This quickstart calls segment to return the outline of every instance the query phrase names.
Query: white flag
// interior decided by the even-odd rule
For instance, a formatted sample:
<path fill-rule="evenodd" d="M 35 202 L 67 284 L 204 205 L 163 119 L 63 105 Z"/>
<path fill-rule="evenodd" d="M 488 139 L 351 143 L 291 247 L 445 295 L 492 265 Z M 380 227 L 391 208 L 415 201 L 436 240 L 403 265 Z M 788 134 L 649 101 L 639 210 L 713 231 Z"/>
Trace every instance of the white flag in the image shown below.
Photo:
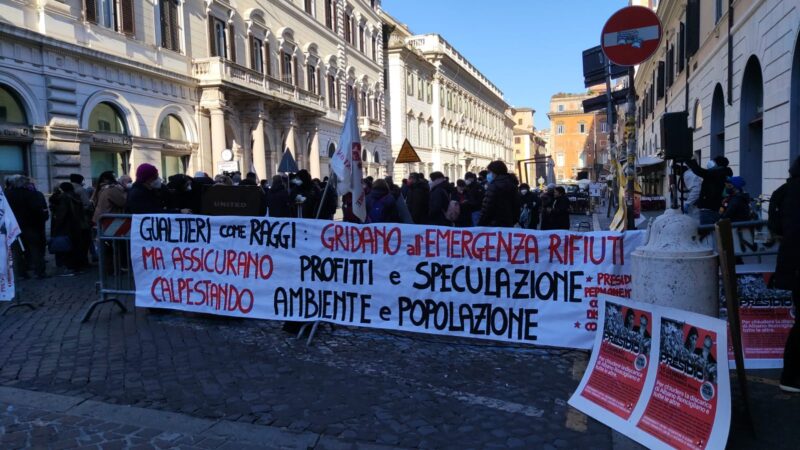
<path fill-rule="evenodd" d="M 363 222 L 366 218 L 366 205 L 364 191 L 362 185 L 363 167 L 361 159 L 361 153 L 360 132 L 358 128 L 355 100 L 351 95 L 348 101 L 346 116 L 338 147 L 332 159 L 331 166 L 337 180 L 338 195 L 343 195 L 349 192 L 352 193 L 352 205 L 353 213 Z"/>
<path fill-rule="evenodd" d="M 19 236 L 21 232 L 17 221 L 7 201 L 2 189 L 0 187 L 0 301 L 9 301 L 13 299 L 15 294 L 13 268 L 9 255 L 10 246 Z"/>

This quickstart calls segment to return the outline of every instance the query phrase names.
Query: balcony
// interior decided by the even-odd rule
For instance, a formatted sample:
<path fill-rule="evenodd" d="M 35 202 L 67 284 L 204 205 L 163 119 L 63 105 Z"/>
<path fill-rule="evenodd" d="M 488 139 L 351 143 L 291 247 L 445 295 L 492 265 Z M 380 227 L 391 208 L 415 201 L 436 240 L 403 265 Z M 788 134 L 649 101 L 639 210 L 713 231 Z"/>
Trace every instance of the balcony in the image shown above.
<path fill-rule="evenodd" d="M 366 116 L 359 116 L 359 127 L 362 134 L 366 137 L 373 138 L 385 134 L 385 131 L 378 119 L 374 119 Z"/>
<path fill-rule="evenodd" d="M 225 59 L 215 57 L 211 58 L 198 59 L 193 62 L 192 75 L 198 80 L 201 87 L 222 86 L 237 87 L 250 92 L 254 92 L 277 102 L 301 108 L 322 115 L 326 114 L 327 110 L 324 99 L 320 96 L 296 87 L 292 84 L 247 68 Z"/>

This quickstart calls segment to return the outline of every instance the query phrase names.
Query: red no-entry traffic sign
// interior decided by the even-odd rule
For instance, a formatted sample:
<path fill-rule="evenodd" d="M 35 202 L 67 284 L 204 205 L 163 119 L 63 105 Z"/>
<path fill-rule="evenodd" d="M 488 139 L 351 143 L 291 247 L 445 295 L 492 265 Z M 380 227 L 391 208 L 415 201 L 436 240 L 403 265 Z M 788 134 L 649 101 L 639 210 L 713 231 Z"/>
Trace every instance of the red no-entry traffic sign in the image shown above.
<path fill-rule="evenodd" d="M 638 6 L 630 6 L 617 11 L 606 23 L 602 31 L 601 40 L 602 49 L 609 60 L 617 65 L 626 66 L 638 65 L 648 59 L 657 49 L 662 36 L 662 27 L 658 16 L 649 8 Z"/>

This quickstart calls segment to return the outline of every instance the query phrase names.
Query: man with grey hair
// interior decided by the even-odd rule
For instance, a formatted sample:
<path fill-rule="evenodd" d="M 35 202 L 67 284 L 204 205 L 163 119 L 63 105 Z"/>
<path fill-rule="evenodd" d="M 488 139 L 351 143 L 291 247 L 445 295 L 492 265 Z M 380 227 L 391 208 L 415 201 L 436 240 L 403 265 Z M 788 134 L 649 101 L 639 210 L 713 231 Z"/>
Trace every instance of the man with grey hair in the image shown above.
<path fill-rule="evenodd" d="M 6 198 L 19 224 L 21 232 L 20 240 L 23 246 L 16 242 L 12 248 L 14 259 L 14 266 L 17 277 L 24 279 L 29 279 L 28 270 L 32 269 L 37 278 L 45 278 L 45 248 L 46 244 L 45 225 L 49 217 L 48 206 L 42 193 L 37 190 L 32 179 L 23 175 L 18 175 L 6 180 L 11 183 L 6 192 Z"/>

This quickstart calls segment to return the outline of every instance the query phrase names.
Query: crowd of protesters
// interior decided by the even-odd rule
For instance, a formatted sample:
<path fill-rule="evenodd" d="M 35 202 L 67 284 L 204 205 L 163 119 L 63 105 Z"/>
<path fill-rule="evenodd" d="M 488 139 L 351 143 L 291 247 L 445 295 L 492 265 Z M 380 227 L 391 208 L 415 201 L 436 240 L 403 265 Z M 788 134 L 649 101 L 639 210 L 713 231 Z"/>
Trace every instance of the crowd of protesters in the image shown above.
<path fill-rule="evenodd" d="M 75 174 L 55 188 L 48 202 L 30 177 L 19 175 L 6 177 L 5 192 L 22 230 L 21 244 L 14 248 L 18 278 L 28 279 L 32 270 L 34 276 L 45 277 L 45 253 L 48 249 L 54 256 L 60 275 L 70 276 L 85 270 L 97 261 L 96 228 L 103 214 L 150 214 L 159 213 L 210 214 L 203 200 L 214 186 L 248 186 L 258 197 L 258 214 L 282 218 L 315 218 L 332 220 L 340 207 L 344 221 L 358 223 L 362 221 L 353 213 L 351 193 L 339 197 L 334 183 L 314 178 L 305 170 L 286 175 L 277 175 L 268 180 L 259 180 L 255 173 L 225 173 L 212 177 L 200 171 L 192 177 L 181 174 L 170 176 L 165 183 L 155 166 L 145 163 L 137 167 L 133 178 L 125 174 L 118 178 L 110 171 L 100 173 L 93 187 L 86 183 L 83 176 Z M 569 204 L 564 188 L 551 185 L 541 192 L 519 181 L 503 162 L 495 161 L 478 174 L 467 172 L 463 178 L 454 182 L 438 171 L 429 174 L 413 173 L 397 185 L 390 176 L 382 179 L 365 178 L 362 183 L 366 201 L 366 223 L 401 223 L 464 227 L 481 226 L 535 229 L 570 229 Z M 45 228 L 49 219 L 50 225 L 49 242 Z"/>

